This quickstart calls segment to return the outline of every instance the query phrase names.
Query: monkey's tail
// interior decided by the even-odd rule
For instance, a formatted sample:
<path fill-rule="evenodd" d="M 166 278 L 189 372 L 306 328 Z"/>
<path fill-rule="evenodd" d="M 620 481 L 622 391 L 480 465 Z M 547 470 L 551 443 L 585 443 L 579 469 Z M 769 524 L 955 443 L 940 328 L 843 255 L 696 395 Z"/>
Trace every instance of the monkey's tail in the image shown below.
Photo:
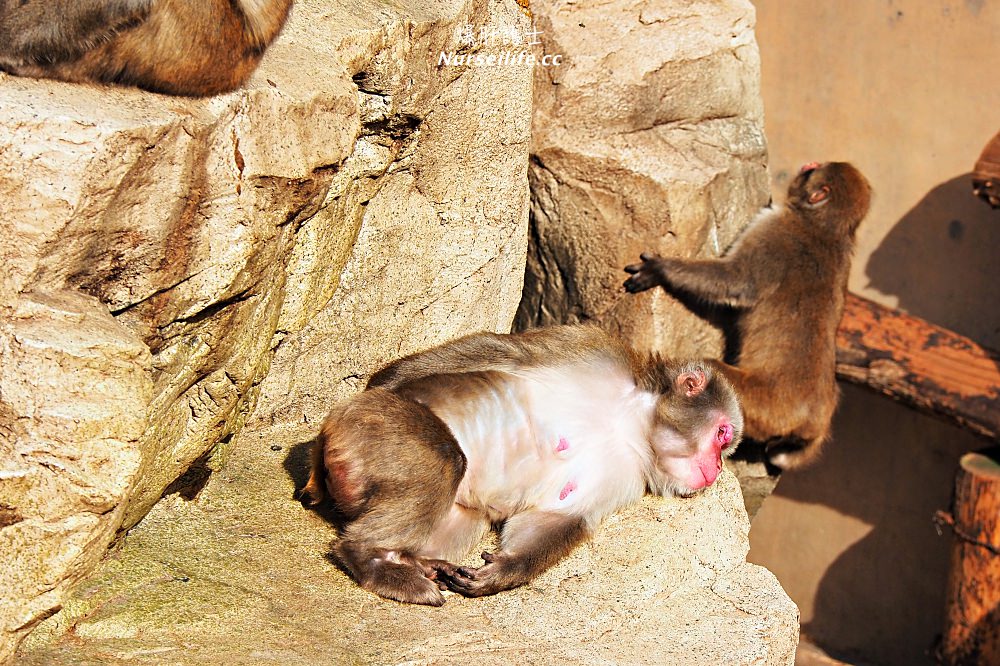
<path fill-rule="evenodd" d="M 823 446 L 829 437 L 825 436 L 812 439 L 793 438 L 784 438 L 767 444 L 767 459 L 770 464 L 782 470 L 802 468 L 815 462 L 819 457 Z"/>
<path fill-rule="evenodd" d="M 318 438 L 313 445 L 311 456 L 312 462 L 310 475 L 306 485 L 295 492 L 295 499 L 299 500 L 304 506 L 313 507 L 321 503 L 327 497 L 326 486 L 327 473 L 323 453 L 323 438 Z"/>

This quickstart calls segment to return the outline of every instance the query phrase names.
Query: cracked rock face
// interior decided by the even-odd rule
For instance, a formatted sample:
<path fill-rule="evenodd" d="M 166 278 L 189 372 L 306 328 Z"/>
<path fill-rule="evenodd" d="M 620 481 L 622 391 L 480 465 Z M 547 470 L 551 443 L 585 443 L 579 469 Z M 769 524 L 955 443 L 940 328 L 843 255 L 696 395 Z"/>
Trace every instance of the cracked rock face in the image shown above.
<path fill-rule="evenodd" d="M 762 105 L 759 87 L 759 58 L 753 31 L 755 13 L 746 0 L 651 2 L 643 0 L 615 0 L 599 3 L 574 3 L 534 0 L 531 5 L 546 53 L 563 55 L 563 66 L 536 69 L 531 154 L 531 238 L 523 299 L 515 327 L 595 319 L 620 332 L 638 348 L 662 350 L 672 355 L 719 355 L 721 335 L 657 288 L 634 297 L 623 294 L 624 265 L 637 262 L 641 251 L 685 257 L 720 255 L 768 198 Z"/>
<path fill-rule="evenodd" d="M 726 469 L 708 491 L 688 499 L 649 497 L 609 518 L 593 539 L 526 586 L 488 597 L 466 598 L 450 593 L 441 609 L 407 605 L 383 599 L 360 588 L 326 558 L 333 529 L 317 512 L 306 511 L 289 496 L 307 472 L 308 447 L 300 443 L 312 432 L 255 432 L 249 427 L 240 434 L 230 460 L 193 502 L 174 494 L 160 502 L 89 579 L 73 590 L 62 611 L 42 624 L 18 651 L 18 666 L 57 666 L 61 664 L 317 664 L 656 665 L 787 665 L 793 662 L 798 633 L 798 611 L 769 571 L 746 561 L 749 525 L 735 477 Z M 496 547 L 487 539 L 465 562 L 479 564 L 478 552 Z"/>
<path fill-rule="evenodd" d="M 92 568 L 117 531 L 135 525 L 176 478 L 193 467 L 217 468 L 226 456 L 226 444 L 256 406 L 269 425 L 319 418 L 332 401 L 378 364 L 400 353 L 476 329 L 507 330 L 520 294 L 527 228 L 527 158 L 532 79 L 528 68 L 472 69 L 438 66 L 437 52 L 454 49 L 463 25 L 520 26 L 528 21 L 515 5 L 498 0 L 388 5 L 372 0 L 337 4 L 302 0 L 246 90 L 201 101 L 0 75 L 0 193 L 4 234 L 0 243 L 0 524 L 0 661 L 38 620 L 59 606 L 68 586 Z"/>
<path fill-rule="evenodd" d="M 460 67 L 440 63 L 440 52 L 502 53 L 505 42 L 466 43 L 478 30 L 529 32 L 528 20 L 513 0 L 298 1 L 288 25 L 245 90 L 203 101 L 0 76 L 0 261 L 0 640 L 0 662 L 50 612 L 16 658 L 25 664 L 128 663 L 465 663 L 791 663 L 797 636 L 797 611 L 769 572 L 746 563 L 748 526 L 736 482 L 727 471 L 709 491 L 689 500 L 650 498 L 610 519 L 597 537 L 530 585 L 486 600 L 451 597 L 443 609 L 402 606 L 363 592 L 325 558 L 333 527 L 290 499 L 307 472 L 308 440 L 333 402 L 360 389 L 370 371 L 389 360 L 473 330 L 507 330 L 518 307 L 528 241 L 528 172 L 534 185 L 534 231 L 523 322 L 613 319 L 639 344 L 711 345 L 717 342 L 685 311 L 653 294 L 626 301 L 616 293 L 623 266 L 642 250 L 718 253 L 766 193 L 751 7 L 743 2 L 531 3 L 546 51 L 564 55 L 563 66 L 535 71 L 534 161 L 528 167 L 533 73 L 524 66 Z M 130 528 L 113 555 L 97 563 L 115 536 Z"/>

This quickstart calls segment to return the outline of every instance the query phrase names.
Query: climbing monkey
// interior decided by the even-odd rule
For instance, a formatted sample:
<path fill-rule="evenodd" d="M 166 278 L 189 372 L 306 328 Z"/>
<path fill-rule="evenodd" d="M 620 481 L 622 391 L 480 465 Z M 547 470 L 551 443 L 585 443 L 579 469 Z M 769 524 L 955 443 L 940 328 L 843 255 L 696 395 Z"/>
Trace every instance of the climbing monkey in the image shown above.
<path fill-rule="evenodd" d="M 843 310 L 856 229 L 869 210 L 872 189 L 862 174 L 849 163 L 806 164 L 790 184 L 785 204 L 762 212 L 721 259 L 690 260 L 641 254 L 642 261 L 624 268 L 630 275 L 623 287 L 633 294 L 659 285 L 678 297 L 728 309 L 736 316 L 733 333 L 739 346 L 734 364 L 719 363 L 717 367 L 731 380 L 740 395 L 746 421 L 745 437 L 766 444 L 769 463 L 785 470 L 813 461 L 827 437 L 839 394 L 835 379 L 835 336 Z"/>

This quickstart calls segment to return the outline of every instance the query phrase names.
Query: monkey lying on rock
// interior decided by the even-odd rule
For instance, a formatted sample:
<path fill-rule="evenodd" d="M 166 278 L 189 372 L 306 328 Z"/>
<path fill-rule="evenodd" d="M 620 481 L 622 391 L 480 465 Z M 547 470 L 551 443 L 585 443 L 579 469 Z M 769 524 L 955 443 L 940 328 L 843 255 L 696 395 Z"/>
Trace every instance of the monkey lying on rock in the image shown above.
<path fill-rule="evenodd" d="M 136 86 L 155 92 L 195 96 L 212 95 L 236 89 L 252 74 L 269 44 L 277 37 L 288 15 L 293 0 L 0 0 L 0 69 L 17 75 L 80 82 L 97 82 Z"/>
<path fill-rule="evenodd" d="M 678 296 L 734 310 L 739 353 L 736 365 L 717 364 L 740 393 L 746 421 L 746 438 L 767 444 L 768 462 L 784 470 L 813 461 L 828 436 L 839 393 L 835 380 L 835 335 L 842 315 L 856 229 L 869 210 L 871 189 L 863 175 L 849 163 L 806 164 L 790 184 L 785 205 L 763 211 L 721 259 L 689 260 L 641 255 L 642 262 L 624 268 L 631 276 L 623 285 L 632 294 L 659 285 Z"/>
<path fill-rule="evenodd" d="M 524 584 L 556 563 L 590 535 L 608 514 L 639 499 L 645 492 L 689 496 L 711 485 L 740 439 L 744 422 L 730 382 L 709 366 L 639 355 L 594 326 L 565 326 L 512 335 L 474 334 L 396 361 L 374 375 L 366 390 L 334 408 L 323 424 L 316 447 L 312 475 L 299 496 L 311 505 L 329 496 L 344 524 L 332 552 L 361 587 L 392 600 L 438 606 L 445 602 L 440 590 L 448 589 L 469 596 L 489 595 Z M 482 554 L 483 567 L 460 567 L 452 563 L 465 555 L 495 523 L 502 525 L 499 551 Z"/>

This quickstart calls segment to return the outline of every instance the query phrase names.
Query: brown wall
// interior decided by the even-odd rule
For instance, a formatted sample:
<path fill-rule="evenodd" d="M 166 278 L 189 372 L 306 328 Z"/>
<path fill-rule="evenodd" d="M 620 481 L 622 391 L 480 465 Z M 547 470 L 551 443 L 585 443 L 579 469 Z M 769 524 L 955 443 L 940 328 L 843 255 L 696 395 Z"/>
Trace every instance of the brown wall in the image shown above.
<path fill-rule="evenodd" d="M 1000 128 L 1000 3 L 996 0 L 818 0 L 811 2 L 756 0 L 767 132 L 774 189 L 780 193 L 801 163 L 842 158 L 856 163 L 873 183 L 877 199 L 861 231 L 850 284 L 853 291 L 941 324 L 993 348 L 1000 348 L 1000 214 L 972 197 L 968 175 L 985 142 Z M 825 458 L 813 469 L 786 475 L 753 523 L 750 559 L 772 569 L 801 608 L 804 633 L 832 652 L 885 664 L 931 663 L 925 655 L 939 630 L 949 539 L 937 535 L 930 518 L 936 508 L 947 508 L 955 465 L 960 452 L 983 445 L 981 440 L 859 389 L 848 386 Z"/>

